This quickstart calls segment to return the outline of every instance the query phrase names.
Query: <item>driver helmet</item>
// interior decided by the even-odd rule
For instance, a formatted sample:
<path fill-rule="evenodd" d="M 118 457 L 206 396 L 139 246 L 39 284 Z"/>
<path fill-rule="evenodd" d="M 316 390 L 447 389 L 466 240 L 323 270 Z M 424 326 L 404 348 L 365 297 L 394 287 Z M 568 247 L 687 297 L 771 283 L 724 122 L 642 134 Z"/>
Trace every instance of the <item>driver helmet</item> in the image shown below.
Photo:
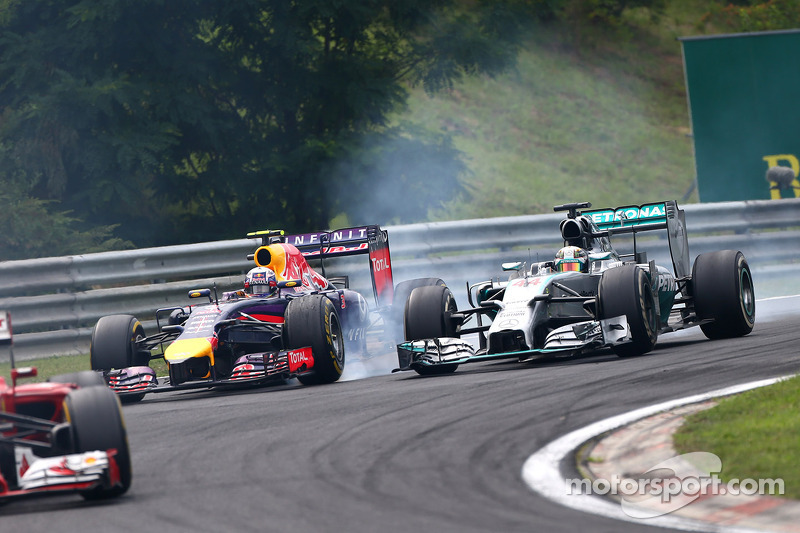
<path fill-rule="evenodd" d="M 266 267 L 257 267 L 250 270 L 246 276 L 244 286 L 244 291 L 247 296 L 269 296 L 273 294 L 277 291 L 277 279 L 274 271 Z"/>
<path fill-rule="evenodd" d="M 583 249 L 576 246 L 568 246 L 559 250 L 555 257 L 554 267 L 556 271 L 561 272 L 575 271 L 578 272 L 588 272 L 588 253 Z"/>

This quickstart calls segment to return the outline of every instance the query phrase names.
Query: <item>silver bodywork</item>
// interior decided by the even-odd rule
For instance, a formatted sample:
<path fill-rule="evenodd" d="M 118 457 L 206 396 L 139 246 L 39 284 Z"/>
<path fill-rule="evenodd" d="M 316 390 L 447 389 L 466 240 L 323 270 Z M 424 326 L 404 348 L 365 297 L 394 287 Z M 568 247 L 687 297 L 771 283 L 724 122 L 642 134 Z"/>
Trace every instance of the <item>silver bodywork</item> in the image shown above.
<path fill-rule="evenodd" d="M 523 263 L 506 263 L 502 269 L 512 271 L 507 281 L 492 280 L 474 284 L 469 288 L 468 297 L 473 308 L 461 311 L 443 319 L 459 321 L 460 334 L 478 333 L 481 345 L 477 348 L 460 339 L 448 338 L 412 340 L 398 345 L 399 371 L 446 364 L 453 364 L 492 358 L 515 357 L 522 361 L 548 357 L 571 356 L 632 342 L 631 328 L 625 315 L 603 318 L 599 312 L 599 286 L 603 273 L 621 266 L 634 264 L 647 275 L 655 304 L 655 329 L 664 333 L 699 323 L 685 304 L 689 297 L 685 283 L 690 273 L 684 216 L 674 201 L 579 213 L 578 209 L 591 206 L 587 203 L 557 206 L 556 211 L 570 211 L 560 228 L 565 244 L 588 250 L 588 272 L 555 272 L 554 261 L 535 263 L 529 268 Z M 640 232 L 666 229 L 673 263 L 673 269 L 657 266 L 642 253 L 637 253 L 635 235 Z M 610 235 L 633 234 L 635 251 L 624 259 L 611 246 Z"/>

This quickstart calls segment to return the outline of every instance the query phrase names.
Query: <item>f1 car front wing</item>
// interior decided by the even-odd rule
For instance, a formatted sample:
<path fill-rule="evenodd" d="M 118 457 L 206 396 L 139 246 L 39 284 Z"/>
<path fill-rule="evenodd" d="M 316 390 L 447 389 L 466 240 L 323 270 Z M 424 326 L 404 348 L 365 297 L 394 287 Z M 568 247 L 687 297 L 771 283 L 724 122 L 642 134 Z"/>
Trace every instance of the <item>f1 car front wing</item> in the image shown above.
<path fill-rule="evenodd" d="M 44 493 L 89 491 L 99 487 L 112 488 L 121 483 L 119 470 L 115 457 L 117 452 L 114 448 L 104 451 L 100 450 L 45 458 L 37 458 L 31 454 L 22 453 L 22 467 L 19 471 L 18 488 L 10 490 L 7 482 L 0 474 L 0 500 L 30 496 Z"/>
<path fill-rule="evenodd" d="M 630 341 L 629 327 L 625 315 L 607 319 L 581 322 L 557 328 L 548 334 L 543 348 L 512 352 L 488 353 L 476 350 L 470 343 L 458 338 L 448 338 L 426 339 L 402 343 L 397 346 L 399 368 L 394 369 L 393 372 L 417 369 L 423 367 L 446 364 L 459 364 L 491 359 L 516 358 L 521 362 L 547 357 L 570 356 Z"/>
<path fill-rule="evenodd" d="M 160 383 L 155 371 L 149 366 L 130 367 L 108 371 L 104 375 L 109 387 L 122 397 L 139 395 L 150 392 L 164 392 L 180 389 L 203 388 L 241 383 L 264 382 L 289 378 L 310 371 L 315 364 L 310 346 L 297 349 L 248 354 L 240 357 L 236 360 L 230 376 L 223 379 L 184 382 L 174 386 L 170 384 L 168 378 L 162 378 L 166 382 Z"/>

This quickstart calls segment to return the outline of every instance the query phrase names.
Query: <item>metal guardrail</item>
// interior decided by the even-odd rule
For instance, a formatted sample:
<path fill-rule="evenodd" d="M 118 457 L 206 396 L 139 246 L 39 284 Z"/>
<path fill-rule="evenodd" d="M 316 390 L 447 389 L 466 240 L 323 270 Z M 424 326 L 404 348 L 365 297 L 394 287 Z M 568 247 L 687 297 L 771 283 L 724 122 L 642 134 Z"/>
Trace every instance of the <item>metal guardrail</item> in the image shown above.
<path fill-rule="evenodd" d="M 258 244 L 257 240 L 243 239 L 62 257 L 0 262 L 0 308 L 12 312 L 15 335 L 15 352 L 18 358 L 53 354 L 86 353 L 92 325 L 103 315 L 126 312 L 147 321 L 159 307 L 187 305 L 187 290 L 215 284 L 220 292 L 241 286 L 243 274 L 253 265 L 245 258 Z M 499 263 L 508 260 L 548 260 L 562 243 L 557 226 L 564 217 L 563 213 L 415 224 L 388 227 L 395 282 L 418 277 L 436 276 L 446 280 L 459 298 L 461 285 L 499 275 Z M 800 270 L 800 199 L 684 205 L 692 255 L 729 248 L 743 250 L 754 270 L 787 261 L 790 269 Z M 368 268 L 363 258 L 346 258 L 326 266 L 328 275 L 349 274 L 352 287 L 371 295 Z M 669 265 L 670 259 L 665 237 L 638 241 L 656 263 Z M 614 238 L 615 245 L 624 251 L 630 245 L 623 239 Z"/>

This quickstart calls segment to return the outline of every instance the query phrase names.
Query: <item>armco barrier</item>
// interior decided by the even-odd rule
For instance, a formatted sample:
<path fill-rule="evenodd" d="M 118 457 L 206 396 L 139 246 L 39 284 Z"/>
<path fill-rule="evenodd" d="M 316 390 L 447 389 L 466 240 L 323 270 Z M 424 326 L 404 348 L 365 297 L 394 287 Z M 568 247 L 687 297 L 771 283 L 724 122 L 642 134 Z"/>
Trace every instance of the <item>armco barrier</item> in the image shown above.
<path fill-rule="evenodd" d="M 101 316 L 116 313 L 134 314 L 148 325 L 156 308 L 186 305 L 188 289 L 216 286 L 219 292 L 240 286 L 244 274 L 252 265 L 245 258 L 258 245 L 256 239 L 233 240 L 63 257 L 0 262 L 0 309 L 11 311 L 15 334 L 15 354 L 22 359 L 34 356 L 86 352 L 92 325 Z M 395 282 L 422 276 L 437 276 L 447 281 L 463 306 L 464 284 L 500 275 L 499 263 L 514 260 L 537 261 L 548 259 L 562 243 L 557 229 L 563 213 L 415 224 L 388 227 Z M 770 267 L 770 277 L 786 273 L 795 279 L 800 268 L 800 199 L 685 205 L 691 255 L 727 248 L 743 250 L 755 272 L 757 292 L 759 269 Z M 371 294 L 366 257 L 351 257 L 328 265 L 328 274 L 348 274 L 352 285 L 367 296 Z M 660 264 L 669 264 L 670 258 L 664 237 L 655 233 L 649 238 L 639 239 L 639 246 Z M 630 239 L 615 238 L 614 243 L 623 250 L 630 247 Z M 773 268 L 783 262 L 786 268 Z"/>

